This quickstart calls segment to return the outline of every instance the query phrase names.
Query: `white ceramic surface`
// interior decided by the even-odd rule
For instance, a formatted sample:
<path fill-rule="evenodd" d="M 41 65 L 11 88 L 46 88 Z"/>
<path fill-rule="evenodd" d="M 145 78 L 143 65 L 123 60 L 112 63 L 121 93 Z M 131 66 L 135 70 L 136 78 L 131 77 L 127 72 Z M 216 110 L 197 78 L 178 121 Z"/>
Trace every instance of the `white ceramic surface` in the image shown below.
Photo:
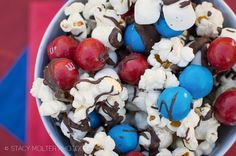
<path fill-rule="evenodd" d="M 63 11 L 64 7 L 67 6 L 77 0 L 69 0 L 64 6 L 57 14 L 53 19 L 47 29 L 42 40 L 38 51 L 36 63 L 35 68 L 35 73 L 34 77 L 36 78 L 39 77 L 43 77 L 43 70 L 46 65 L 47 65 L 48 61 L 47 55 L 46 52 L 46 48 L 48 43 L 57 36 L 63 33 L 60 28 L 59 25 L 60 21 L 65 17 Z M 215 148 L 211 155 L 212 156 L 223 156 L 224 154 L 231 146 L 236 140 L 236 127 L 222 126 L 221 125 L 219 132 L 219 140 L 218 140 Z M 68 155 L 72 155 L 72 151 L 69 146 L 69 141 L 52 122 L 52 120 L 48 117 L 41 117 L 41 118 L 46 129 L 48 133 L 52 139 L 58 147 L 66 156 Z M 232 10 L 227 6 L 223 0 L 210 0 L 213 4 L 223 12 L 225 19 L 225 26 L 233 27 L 236 28 L 236 17 Z M 41 103 L 39 99 L 37 99 L 37 105 L 38 107 Z M 81 2 L 85 2 L 87 0 L 81 0 Z"/>

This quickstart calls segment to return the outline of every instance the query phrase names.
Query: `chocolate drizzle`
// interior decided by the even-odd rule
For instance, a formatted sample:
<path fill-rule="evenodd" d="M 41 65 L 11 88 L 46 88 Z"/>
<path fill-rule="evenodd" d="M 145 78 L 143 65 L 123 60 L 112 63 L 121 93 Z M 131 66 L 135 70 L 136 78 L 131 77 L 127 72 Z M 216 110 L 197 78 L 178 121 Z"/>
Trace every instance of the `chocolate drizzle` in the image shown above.
<path fill-rule="evenodd" d="M 179 1 L 180 0 L 163 0 L 163 4 L 166 5 L 170 5 L 175 3 Z"/>
<path fill-rule="evenodd" d="M 113 29 L 110 35 L 109 36 L 108 41 L 109 39 L 109 42 L 113 47 L 118 48 L 121 46 L 122 46 L 123 42 L 122 41 L 122 34 L 121 30 L 120 30 L 117 28 L 113 28 Z M 120 36 L 118 36 L 120 34 L 121 39 L 119 42 L 118 37 Z"/>
<path fill-rule="evenodd" d="M 134 55 L 130 56 L 132 55 L 126 57 L 120 62 L 119 66 L 119 70 L 123 71 L 124 67 L 125 64 L 130 61 L 138 59 L 136 58 L 138 57 Z"/>
<path fill-rule="evenodd" d="M 190 0 L 187 0 L 180 3 L 180 8 L 184 8 L 192 3 L 191 2 Z"/>
<path fill-rule="evenodd" d="M 70 135 L 70 142 L 72 146 L 74 154 L 74 156 L 89 156 L 88 153 L 87 155 L 83 149 L 83 147 L 84 145 L 90 143 L 88 141 L 84 140 L 76 141 L 78 140 L 73 139 L 72 135 L 71 137 Z"/>
<path fill-rule="evenodd" d="M 100 102 L 96 105 L 98 105 L 98 109 L 100 109 L 112 119 L 109 121 L 106 120 L 105 117 L 102 117 L 103 122 L 107 125 L 105 125 L 108 131 L 110 129 L 115 125 L 118 124 L 124 119 L 122 115 L 121 117 L 118 113 L 119 107 L 119 105 L 116 101 L 114 105 L 114 106 L 110 104 L 109 103 L 106 99 L 106 101 Z"/>
<path fill-rule="evenodd" d="M 125 58 L 127 56 L 133 52 L 127 48 L 125 47 L 127 46 L 121 46 L 120 48 L 116 50 L 116 53 L 118 58 L 118 62 L 119 62 Z"/>
<path fill-rule="evenodd" d="M 148 55 L 149 55 L 149 54 L 152 49 L 152 47 L 155 43 L 160 41 L 160 36 L 156 30 L 154 25 L 140 25 L 136 23 L 135 24 L 135 28 L 136 30 L 139 34 L 143 42 L 145 49 L 145 54 Z"/>
<path fill-rule="evenodd" d="M 103 15 L 103 17 L 108 19 L 112 21 L 115 25 L 115 26 L 121 30 L 125 29 L 124 28 L 121 24 L 122 23 L 120 23 L 114 18 L 109 16 Z"/>
<path fill-rule="evenodd" d="M 158 149 L 160 145 L 160 140 L 158 136 L 152 127 L 148 126 L 147 130 L 150 134 L 151 137 L 150 138 L 147 136 L 145 132 L 140 133 L 140 135 L 147 139 L 147 140 L 151 139 L 149 147 L 149 156 L 156 156 L 156 155 L 159 151 Z"/>
<path fill-rule="evenodd" d="M 201 50 L 202 47 L 206 45 L 205 44 L 210 42 L 210 39 L 209 38 L 202 37 L 198 38 L 197 38 L 188 46 L 193 49 L 193 53 L 195 54 L 200 50 Z"/>
<path fill-rule="evenodd" d="M 172 121 L 173 119 L 172 115 L 173 107 L 177 97 L 178 93 L 176 93 L 172 99 L 171 104 L 169 110 L 168 107 L 167 103 L 163 100 L 161 102 L 160 107 L 160 112 L 162 109 L 163 104 L 164 104 L 166 111 L 167 111 L 169 120 Z"/>
<path fill-rule="evenodd" d="M 66 116 L 66 117 L 63 118 L 63 122 L 67 127 L 69 129 L 70 133 L 73 133 L 73 130 L 70 128 L 73 128 L 79 130 L 83 132 L 87 132 L 87 131 L 91 130 L 90 125 L 89 127 L 89 122 L 88 118 L 85 119 L 79 122 L 81 123 L 78 124 L 73 122 L 70 118 Z"/>
<path fill-rule="evenodd" d="M 106 78 L 109 78 L 109 76 L 104 76 L 104 77 L 97 79 L 99 80 L 93 80 L 95 81 L 87 79 L 82 79 L 77 82 L 77 84 L 83 82 L 85 82 L 90 83 L 95 85 L 100 83 L 100 82 Z"/>
<path fill-rule="evenodd" d="M 64 102 L 67 103 L 71 103 L 73 100 L 74 99 L 73 96 L 70 95 L 68 90 L 63 90 L 60 88 L 59 87 L 56 83 L 57 81 L 57 77 L 52 73 L 53 69 L 52 68 L 54 67 L 52 67 L 55 61 L 60 60 L 60 57 L 59 59 L 55 59 L 51 61 L 48 65 L 48 66 L 45 67 L 44 72 L 44 79 L 43 83 L 53 90 L 54 92 L 54 94 L 58 101 Z"/>

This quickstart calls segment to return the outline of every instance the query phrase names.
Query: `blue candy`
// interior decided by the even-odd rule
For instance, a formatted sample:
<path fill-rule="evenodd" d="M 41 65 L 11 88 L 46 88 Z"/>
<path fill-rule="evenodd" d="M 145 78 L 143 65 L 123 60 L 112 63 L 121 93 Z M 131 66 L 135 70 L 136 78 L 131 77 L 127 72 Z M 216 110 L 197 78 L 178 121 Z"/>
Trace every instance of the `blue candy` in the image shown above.
<path fill-rule="evenodd" d="M 185 89 L 181 87 L 175 87 L 171 88 L 168 88 L 163 91 L 160 96 L 157 103 L 158 103 L 158 108 L 160 112 L 160 113 L 163 117 L 167 118 L 172 121 L 178 121 L 183 119 L 187 116 L 191 109 L 192 97 L 192 95 Z"/>
<path fill-rule="evenodd" d="M 170 28 L 167 24 L 164 18 L 162 17 L 160 17 L 160 18 L 156 24 L 155 25 L 157 31 L 164 37 L 169 38 L 181 35 L 183 32 L 184 31 L 176 31 Z"/>
<path fill-rule="evenodd" d="M 96 111 L 94 111 L 90 113 L 89 116 L 90 127 L 93 129 L 95 129 L 101 126 L 101 119 L 99 115 Z"/>
<path fill-rule="evenodd" d="M 120 124 L 122 125 L 117 125 L 112 128 L 108 133 L 108 135 L 115 141 L 116 147 L 115 147 L 119 152 L 126 153 L 135 150 L 138 144 L 138 141 L 139 137 L 137 131 L 132 126 L 128 125 Z"/>
<path fill-rule="evenodd" d="M 198 65 L 189 65 L 188 67 L 184 69 L 184 71 L 180 74 L 179 79 L 181 88 L 182 87 L 189 91 L 192 95 L 194 99 L 196 99 L 204 97 L 208 95 L 211 91 L 213 87 L 213 77 L 211 72 L 205 67 Z"/>
<path fill-rule="evenodd" d="M 145 51 L 145 47 L 141 38 L 137 31 L 136 32 L 135 25 L 133 24 L 129 25 L 128 25 L 125 31 L 124 36 L 124 41 L 126 46 L 130 47 L 132 51 L 140 53 L 144 53 Z"/>

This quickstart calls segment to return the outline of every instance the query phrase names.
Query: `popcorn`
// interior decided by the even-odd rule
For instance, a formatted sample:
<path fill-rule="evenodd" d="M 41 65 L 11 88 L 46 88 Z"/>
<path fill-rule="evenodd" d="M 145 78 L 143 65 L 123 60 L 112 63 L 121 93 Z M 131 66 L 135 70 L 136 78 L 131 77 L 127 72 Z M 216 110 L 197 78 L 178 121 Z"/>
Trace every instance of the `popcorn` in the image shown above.
<path fill-rule="evenodd" d="M 195 135 L 194 127 L 196 127 L 197 126 L 200 119 L 198 115 L 193 111 L 195 110 L 191 110 L 187 117 L 183 119 L 180 126 L 177 130 L 176 135 L 182 138 L 183 138 L 183 142 L 186 147 L 190 150 L 196 150 L 198 146 L 198 142 Z"/>
<path fill-rule="evenodd" d="M 109 9 L 105 9 L 103 8 L 94 14 L 96 23 L 97 25 L 95 29 L 93 30 L 92 35 L 93 38 L 97 39 L 103 43 L 104 45 L 112 50 L 114 50 L 120 47 L 121 46 L 123 41 L 122 36 L 122 31 L 121 31 L 125 25 L 125 23 L 123 19 L 113 10 Z"/>
<path fill-rule="evenodd" d="M 90 155 L 90 154 L 94 153 L 95 156 L 102 156 L 100 155 L 107 156 L 119 156 L 113 151 L 115 148 L 115 143 L 110 136 L 107 136 L 106 133 L 102 132 L 98 132 L 93 138 L 86 137 L 83 139 L 82 140 L 86 142 L 81 149 L 78 150 L 83 150 L 83 151 L 86 155 Z"/>
<path fill-rule="evenodd" d="M 155 156 L 172 156 L 172 153 L 167 149 L 160 149 L 158 154 Z"/>
<path fill-rule="evenodd" d="M 135 122 L 135 126 L 139 129 L 145 130 L 148 126 L 147 120 L 146 120 L 148 115 L 146 114 L 148 113 L 143 112 L 139 111 L 141 112 L 136 112 L 134 118 Z"/>
<path fill-rule="evenodd" d="M 105 68 L 97 72 L 95 76 L 94 75 L 94 79 L 98 80 L 99 79 L 103 77 L 108 76 L 113 78 L 117 80 L 119 80 L 119 77 L 115 70 L 110 68 Z"/>
<path fill-rule="evenodd" d="M 170 63 L 178 65 L 180 67 L 184 67 L 188 65 L 193 59 L 194 58 L 193 49 L 182 44 L 180 38 L 176 37 L 175 37 L 168 39 L 162 38 L 160 42 L 157 43 L 152 47 L 153 49 L 150 54 L 148 58 L 148 60 L 149 64 L 155 67 L 160 67 L 161 65 L 165 68 L 167 64 L 167 68 L 172 64 Z"/>
<path fill-rule="evenodd" d="M 187 148 L 183 147 L 179 147 L 177 148 L 172 152 L 172 156 L 182 156 L 186 155 L 191 156 L 195 156 L 193 152 L 189 151 Z"/>
<path fill-rule="evenodd" d="M 110 6 L 109 2 L 106 1 L 108 0 L 88 0 L 88 1 L 85 5 L 83 12 L 83 16 L 86 20 L 90 20 L 94 19 L 94 15 L 98 12 L 99 12 L 100 9 L 104 9 L 109 6 Z"/>
<path fill-rule="evenodd" d="M 235 71 L 232 67 L 232 69 L 228 71 L 225 75 L 221 76 L 219 81 L 220 85 L 217 90 L 216 93 L 216 97 L 217 97 L 222 93 L 227 90 L 232 88 L 236 88 L 236 69 Z"/>
<path fill-rule="evenodd" d="M 111 5 L 114 9 L 115 11 L 116 9 L 117 14 L 122 15 L 128 12 L 133 3 L 137 2 L 135 1 L 137 0 L 121 0 L 123 1 L 117 0 L 110 0 L 108 1 L 112 4 Z"/>
<path fill-rule="evenodd" d="M 219 34 L 219 33 L 218 29 L 223 27 L 224 18 L 223 17 L 222 13 L 218 9 L 214 8 L 212 3 L 207 2 L 203 2 L 202 4 L 197 5 L 196 9 L 195 7 L 195 11 L 197 18 L 196 22 L 197 28 L 197 34 L 200 36 L 212 37 L 214 38 L 218 36 Z"/>
<path fill-rule="evenodd" d="M 80 13 L 83 11 L 84 7 L 85 6 L 81 3 L 72 3 L 70 6 L 65 8 L 65 15 L 69 16 L 68 18 L 61 21 L 60 25 L 61 29 L 65 32 L 70 32 L 74 37 L 76 39 L 79 41 L 80 41 L 86 38 L 88 33 L 87 34 L 87 29 L 86 22 L 83 17 L 82 17 Z"/>
<path fill-rule="evenodd" d="M 162 68 L 157 68 L 153 67 L 152 69 L 147 69 L 144 74 L 141 78 L 139 82 L 139 88 L 148 91 L 156 90 L 171 87 L 175 87 L 179 85 L 178 79 L 177 79 L 175 75 L 168 71 L 166 71 Z"/>
<path fill-rule="evenodd" d="M 98 39 L 100 41 L 107 47 L 111 49 L 112 50 L 114 50 L 118 48 L 122 45 L 123 41 L 122 36 L 122 31 L 114 26 L 98 26 L 93 30 L 92 34 L 92 38 Z"/>
<path fill-rule="evenodd" d="M 236 29 L 230 28 L 223 28 L 221 31 L 221 33 L 219 37 L 228 37 L 233 39 L 236 40 Z"/>
<path fill-rule="evenodd" d="M 64 135 L 69 138 L 70 138 L 71 135 L 75 140 L 79 141 L 80 140 L 86 136 L 87 132 L 82 131 L 78 129 L 72 128 L 70 126 L 65 120 L 63 120 L 60 125 L 61 130 Z M 68 116 L 68 117 L 71 121 L 71 118 L 73 113 L 71 111 Z"/>
<path fill-rule="evenodd" d="M 96 103 L 107 99 L 109 96 L 113 96 L 118 95 L 122 92 L 122 88 L 119 82 L 114 79 L 110 77 L 104 77 L 97 80 L 92 79 L 94 78 L 88 78 L 80 81 L 75 87 L 70 90 L 70 95 L 74 96 L 74 100 L 72 104 L 73 107 L 76 108 L 74 118 L 76 118 L 77 123 L 78 122 L 86 118 L 86 115 L 91 112 L 95 109 Z"/>
<path fill-rule="evenodd" d="M 156 127 L 154 128 L 148 128 L 148 131 L 145 131 L 140 134 L 139 140 L 139 144 L 143 147 L 150 152 L 154 152 L 152 151 L 154 150 L 152 146 L 153 146 L 154 142 L 152 142 L 152 139 L 155 139 L 156 141 L 155 143 L 158 149 L 164 149 L 170 146 L 173 140 L 172 135 L 167 129 L 165 129 Z"/>
<path fill-rule="evenodd" d="M 135 21 L 137 24 L 144 25 L 153 24 L 157 22 L 160 16 L 161 7 L 162 1 L 160 0 L 137 0 L 137 2 L 135 4 Z"/>
<path fill-rule="evenodd" d="M 58 118 L 56 117 L 60 114 L 58 113 L 64 112 L 67 110 L 67 106 L 62 102 L 58 101 L 55 96 L 53 91 L 47 86 L 43 84 L 43 79 L 39 78 L 38 78 L 34 81 L 33 86 L 30 92 L 32 95 L 33 96 L 40 99 L 42 102 L 42 103 L 39 108 L 39 111 L 41 115 L 46 116 L 50 116 L 54 118 Z"/>
<path fill-rule="evenodd" d="M 198 127 L 195 130 L 196 137 L 197 139 L 202 141 L 196 150 L 197 155 L 203 155 L 201 154 L 207 155 L 211 153 L 213 149 L 218 138 L 218 132 L 217 130 L 220 125 L 219 123 L 214 117 L 211 106 L 209 104 L 205 104 L 203 108 L 202 106 L 200 109 L 201 116 L 201 120 Z"/>

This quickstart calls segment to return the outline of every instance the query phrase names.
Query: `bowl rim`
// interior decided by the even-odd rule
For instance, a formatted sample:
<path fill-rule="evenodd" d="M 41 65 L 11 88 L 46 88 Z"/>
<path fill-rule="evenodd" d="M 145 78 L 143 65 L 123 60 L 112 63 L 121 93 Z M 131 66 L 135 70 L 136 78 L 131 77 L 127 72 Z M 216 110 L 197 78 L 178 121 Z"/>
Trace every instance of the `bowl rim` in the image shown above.
<path fill-rule="evenodd" d="M 64 8 L 74 2 L 76 0 L 68 0 L 60 9 L 53 18 L 47 28 L 41 40 L 38 50 L 36 58 L 35 68 L 34 75 L 34 79 L 35 79 L 41 76 L 41 66 L 40 68 L 43 58 L 43 56 L 44 52 L 43 47 L 48 44 L 48 42 L 51 32 L 53 29 L 54 25 L 62 14 L 64 13 Z M 57 137 L 56 133 L 52 133 L 51 128 L 52 130 L 52 125 L 49 125 L 47 119 L 49 117 L 42 116 L 40 113 L 40 117 L 47 132 L 50 137 L 61 152 L 65 155 L 69 155 L 68 150 L 60 143 L 60 139 Z M 232 135 L 233 136 L 229 138 L 221 148 L 220 152 L 216 153 L 214 153 L 218 156 L 221 156 L 225 154 L 230 148 L 233 145 L 236 140 L 236 126 L 233 132 L 231 130 Z M 231 8 L 222 0 L 212 0 L 212 3 L 216 2 L 216 1 L 222 5 L 224 10 L 225 8 L 229 14 L 233 17 L 234 15 L 235 19 L 234 17 L 235 20 L 232 22 L 236 29 L 236 18 L 235 14 Z M 36 102 L 38 109 L 41 104 L 41 101 L 37 98 L 36 97 Z"/>

